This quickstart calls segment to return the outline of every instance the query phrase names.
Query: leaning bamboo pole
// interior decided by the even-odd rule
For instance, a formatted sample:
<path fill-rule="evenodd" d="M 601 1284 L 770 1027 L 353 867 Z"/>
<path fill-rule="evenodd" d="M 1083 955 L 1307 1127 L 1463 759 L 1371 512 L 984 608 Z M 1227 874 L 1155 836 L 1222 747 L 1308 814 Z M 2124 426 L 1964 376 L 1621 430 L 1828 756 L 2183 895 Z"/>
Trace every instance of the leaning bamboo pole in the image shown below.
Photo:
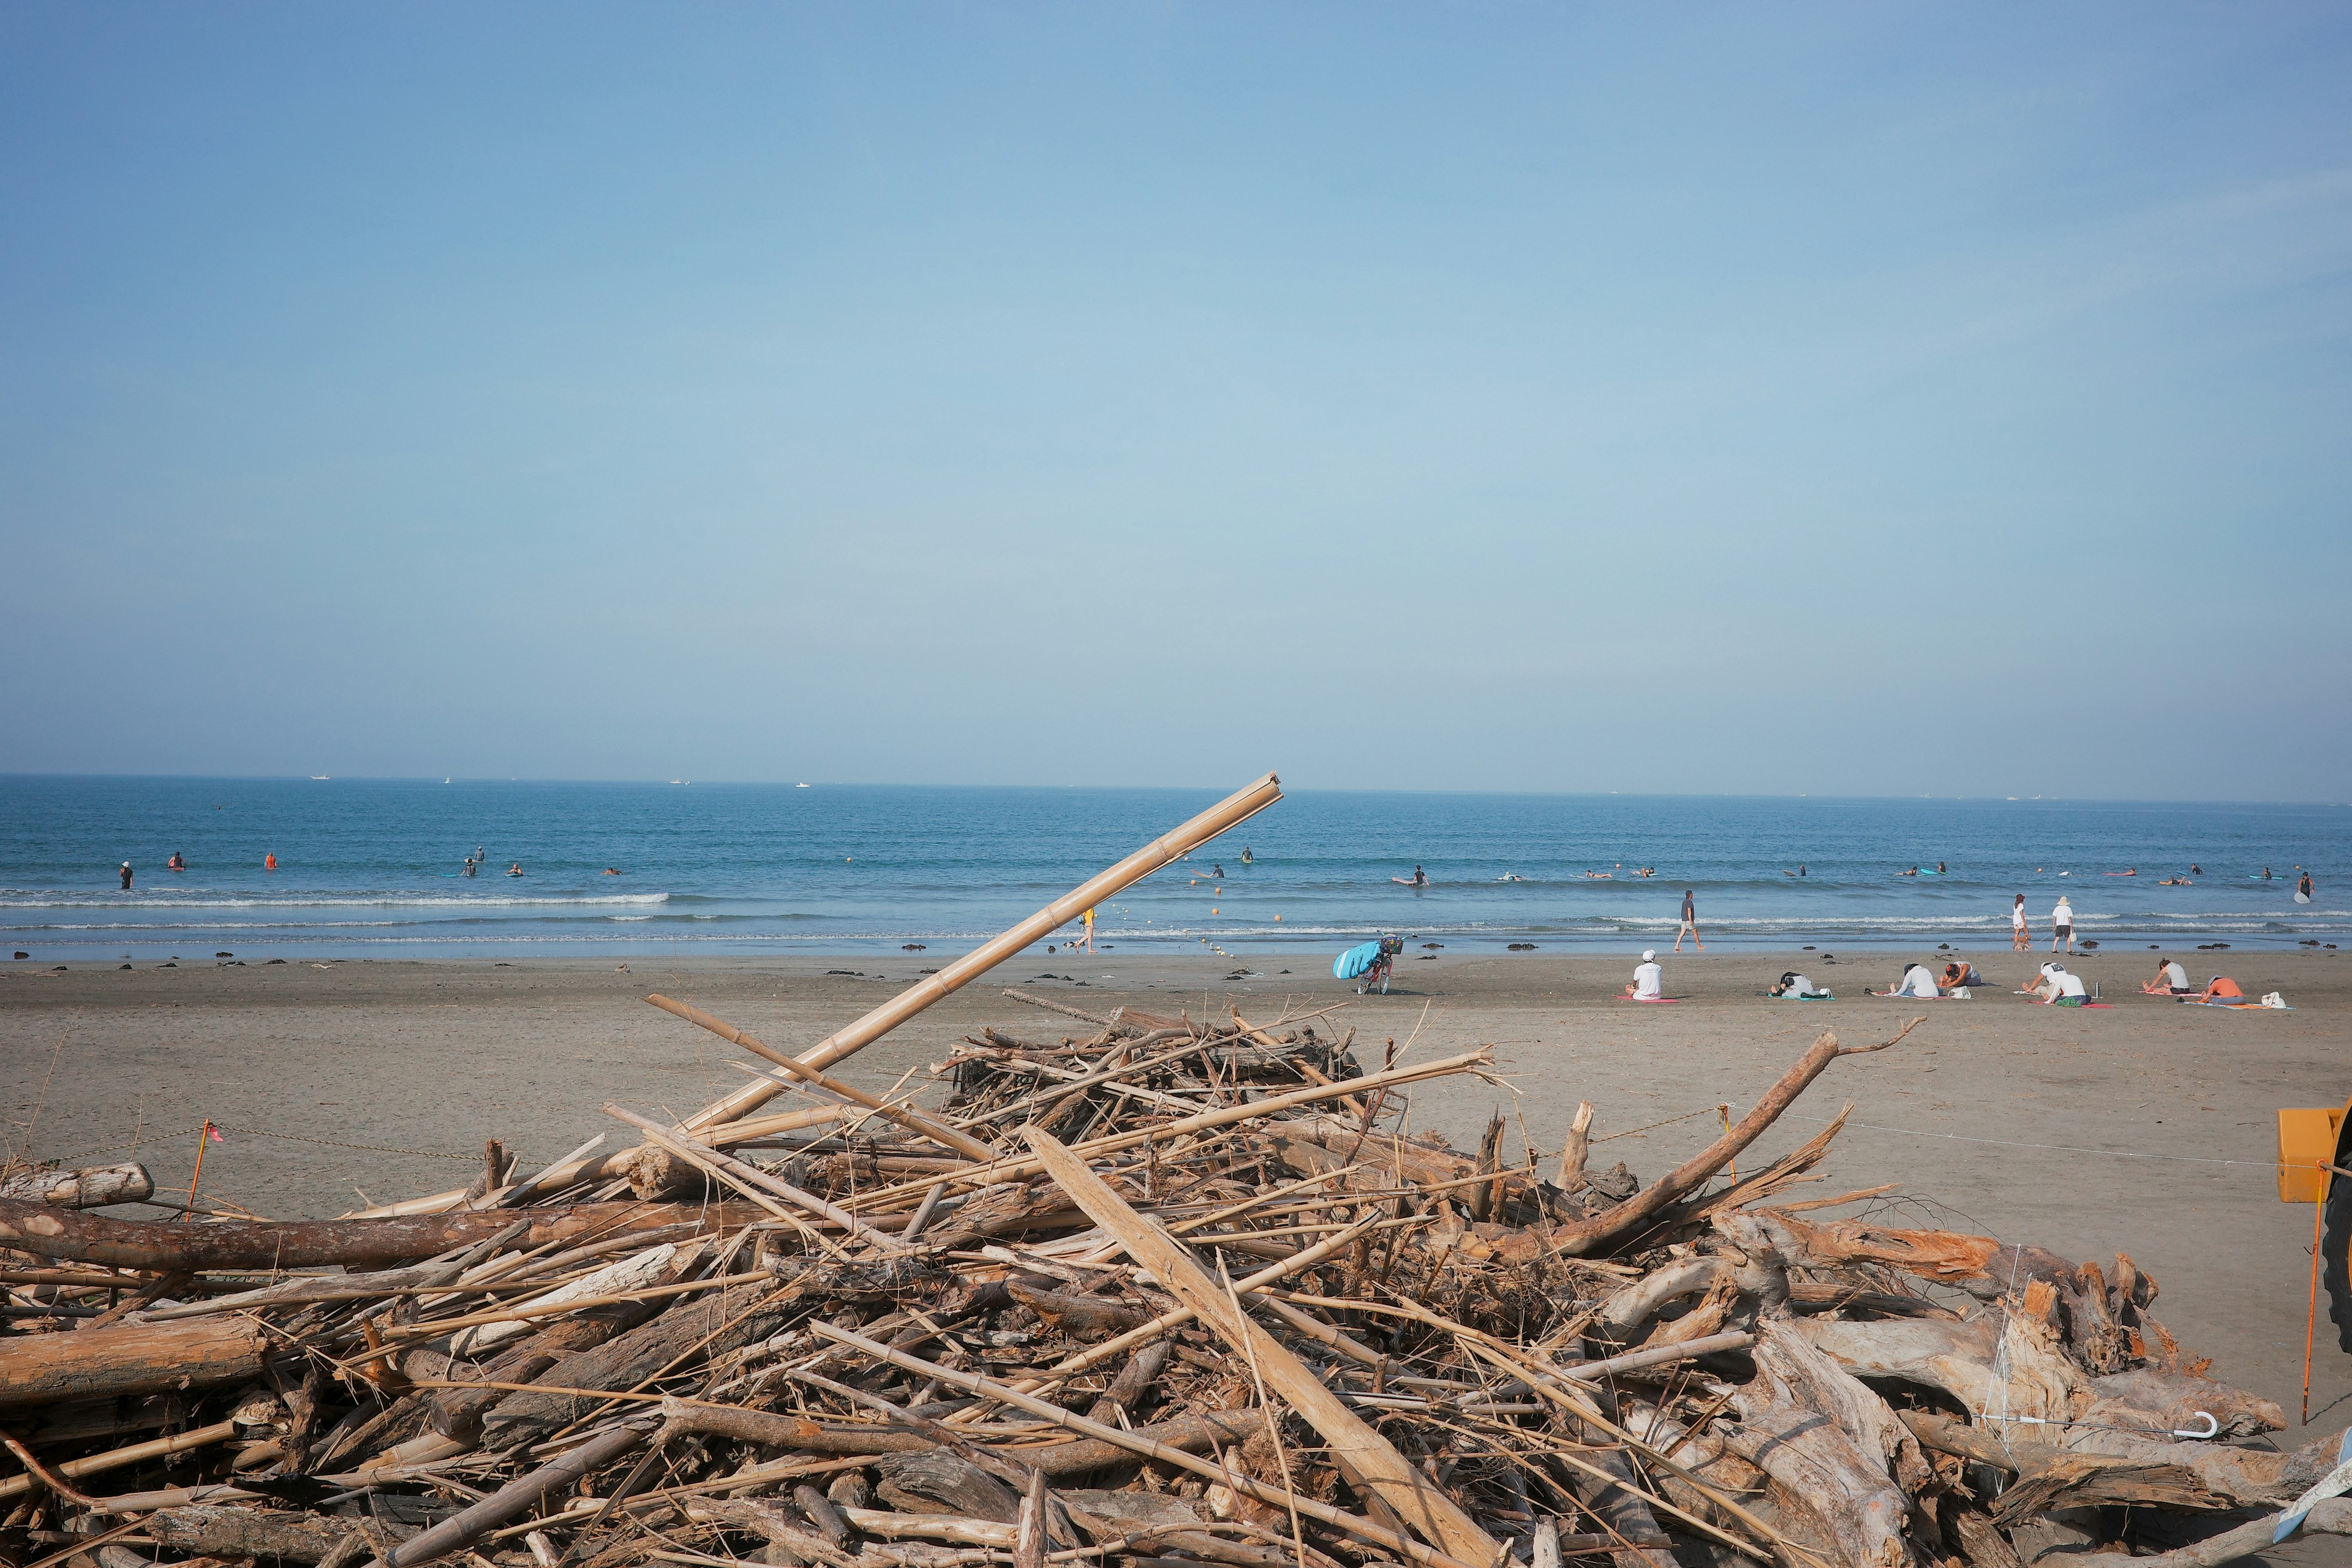
<path fill-rule="evenodd" d="M 1007 931 L 826 1038 L 796 1059 L 802 1067 L 820 1071 L 866 1046 L 1076 917 L 1281 800 L 1278 775 L 1270 773 L 1135 852 Z M 763 1075 L 679 1124 L 683 1131 L 695 1132 L 743 1117 L 788 1088 L 788 1079 Z M 539 1189 L 552 1189 L 593 1175 L 612 1173 L 633 1151 L 622 1151 L 553 1168 L 534 1179 Z M 442 1212 L 463 1199 L 463 1192 L 455 1190 L 361 1211 L 352 1217 L 375 1217 Z"/>
<path fill-rule="evenodd" d="M 1142 847 L 1014 926 L 829 1037 L 796 1058 L 801 1065 L 820 1071 L 849 1057 L 1078 915 L 1268 807 L 1281 798 L 1278 777 L 1272 772 L 1193 818 Z M 788 1087 L 784 1079 L 762 1076 L 683 1123 L 688 1132 L 740 1118 Z"/>

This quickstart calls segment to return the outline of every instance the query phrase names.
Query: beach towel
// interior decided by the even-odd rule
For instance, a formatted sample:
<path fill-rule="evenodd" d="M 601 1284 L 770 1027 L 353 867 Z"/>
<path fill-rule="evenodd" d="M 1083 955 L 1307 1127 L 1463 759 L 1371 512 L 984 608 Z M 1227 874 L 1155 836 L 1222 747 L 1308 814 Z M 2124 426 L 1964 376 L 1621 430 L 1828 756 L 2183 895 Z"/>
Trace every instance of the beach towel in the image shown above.
<path fill-rule="evenodd" d="M 1834 999 L 1833 993 L 1826 991 L 1815 991 L 1798 993 L 1785 993 L 1776 999 L 1784 1000 L 1812 1001 Z"/>
<path fill-rule="evenodd" d="M 1620 1000 L 1653 1005 L 1673 1005 L 1678 1002 L 1680 998 L 1664 997 L 1646 997 L 1621 996 Z"/>
<path fill-rule="evenodd" d="M 1334 962 L 1333 977 L 1342 980 L 1350 980 L 1360 977 L 1380 956 L 1381 943 L 1377 940 L 1345 950 Z"/>

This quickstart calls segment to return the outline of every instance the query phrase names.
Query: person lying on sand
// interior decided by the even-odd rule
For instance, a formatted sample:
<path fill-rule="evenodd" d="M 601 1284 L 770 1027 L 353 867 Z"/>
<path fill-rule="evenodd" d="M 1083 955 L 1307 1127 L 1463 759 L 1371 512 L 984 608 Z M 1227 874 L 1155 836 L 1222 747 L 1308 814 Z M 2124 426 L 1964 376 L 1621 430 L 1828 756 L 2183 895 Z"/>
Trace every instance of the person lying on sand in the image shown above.
<path fill-rule="evenodd" d="M 1799 998 L 1827 994 L 1818 991 L 1808 976 L 1797 972 L 1785 972 L 1769 992 L 1770 996 Z"/>
<path fill-rule="evenodd" d="M 2194 989 L 2189 984 L 2185 970 L 2177 960 L 2160 961 L 2153 979 L 2142 986 L 2144 994 L 2161 995 L 2194 994 Z"/>

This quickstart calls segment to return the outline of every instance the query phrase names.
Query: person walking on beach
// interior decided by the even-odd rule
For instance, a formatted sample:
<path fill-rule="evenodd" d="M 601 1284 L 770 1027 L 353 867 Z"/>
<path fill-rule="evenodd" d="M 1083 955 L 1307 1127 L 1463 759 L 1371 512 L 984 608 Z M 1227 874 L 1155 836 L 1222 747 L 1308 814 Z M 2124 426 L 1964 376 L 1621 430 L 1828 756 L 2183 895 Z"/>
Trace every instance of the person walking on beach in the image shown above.
<path fill-rule="evenodd" d="M 2011 914 L 2013 951 L 2026 951 L 2030 949 L 2030 934 L 2023 894 L 2015 895 Z"/>
<path fill-rule="evenodd" d="M 2053 910 L 2053 933 L 2052 950 L 2053 953 L 2059 952 L 2063 942 L 2064 951 L 2069 956 L 2074 953 L 2074 913 L 2067 897 L 2062 893 Z"/>
<path fill-rule="evenodd" d="M 120 870 L 121 887 L 121 890 L 131 890 L 133 883 L 133 870 L 131 863 L 126 860 L 122 862 Z"/>
<path fill-rule="evenodd" d="M 1094 931 L 1096 918 L 1096 909 L 1090 906 L 1084 910 L 1081 917 L 1082 924 L 1082 935 L 1078 942 L 1072 944 L 1073 952 L 1082 945 L 1090 953 L 1096 951 L 1094 942 Z"/>
<path fill-rule="evenodd" d="M 1688 935 L 1696 945 L 1697 951 L 1704 951 L 1704 942 L 1699 938 L 1696 927 L 1694 892 L 1686 889 L 1682 905 L 1679 929 L 1673 951 L 1679 952 L 1684 935 Z"/>

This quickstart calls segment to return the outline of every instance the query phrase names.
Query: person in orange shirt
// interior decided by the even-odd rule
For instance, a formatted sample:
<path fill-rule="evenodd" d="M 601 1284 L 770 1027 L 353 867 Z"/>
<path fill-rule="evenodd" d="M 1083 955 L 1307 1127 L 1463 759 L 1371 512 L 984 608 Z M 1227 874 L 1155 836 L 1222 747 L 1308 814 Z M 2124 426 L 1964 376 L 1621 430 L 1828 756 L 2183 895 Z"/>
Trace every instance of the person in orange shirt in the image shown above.
<path fill-rule="evenodd" d="M 266 853 L 265 859 L 265 870 L 273 871 L 278 868 L 278 862 L 273 850 Z"/>

